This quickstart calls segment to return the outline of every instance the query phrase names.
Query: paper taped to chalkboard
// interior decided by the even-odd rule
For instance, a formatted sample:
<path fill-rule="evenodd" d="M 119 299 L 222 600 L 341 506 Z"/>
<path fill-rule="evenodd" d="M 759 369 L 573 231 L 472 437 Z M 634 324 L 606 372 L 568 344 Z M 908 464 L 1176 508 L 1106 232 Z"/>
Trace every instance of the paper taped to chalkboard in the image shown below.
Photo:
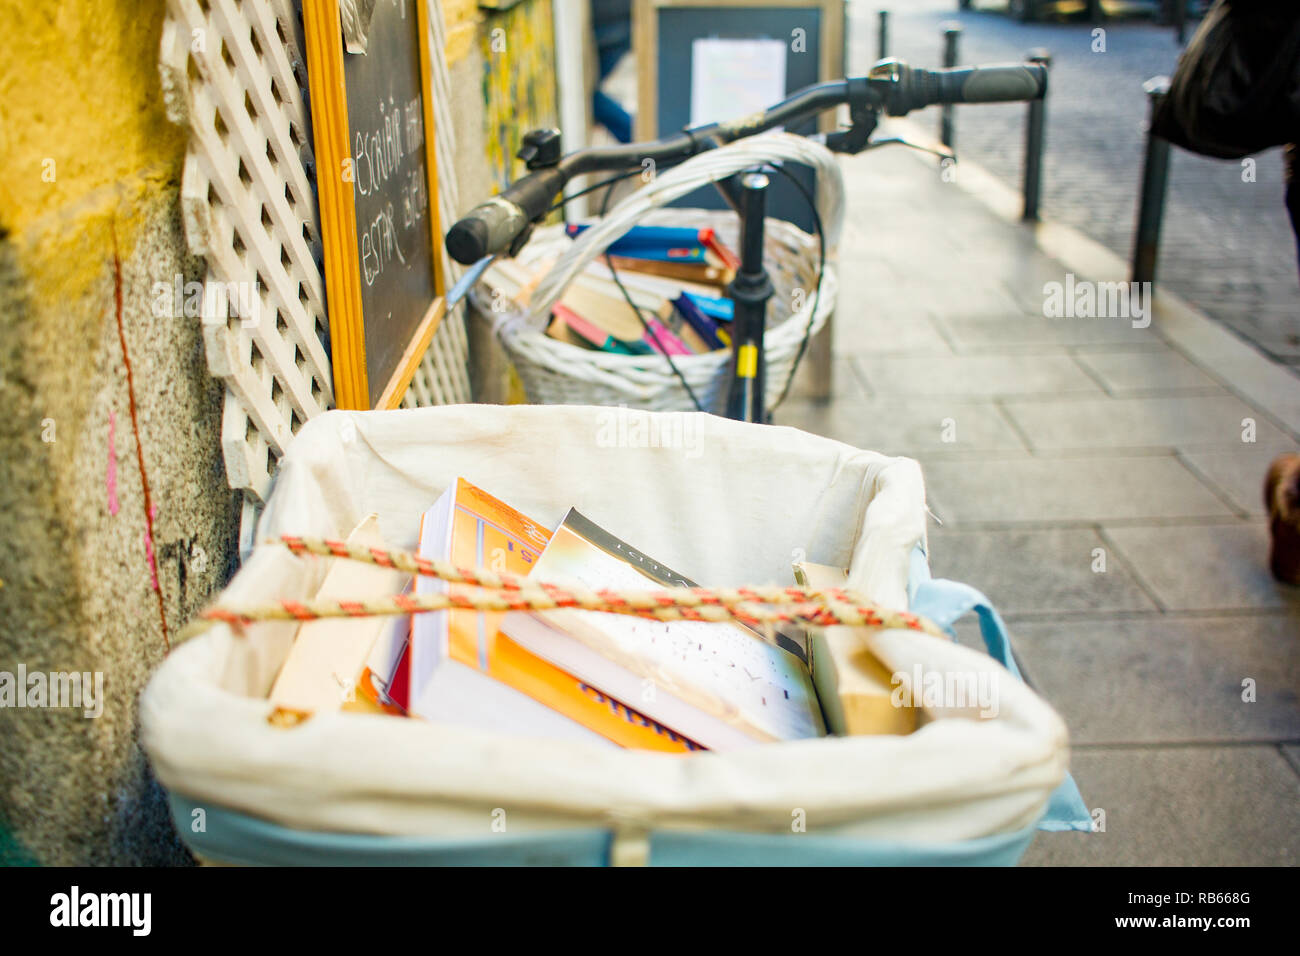
<path fill-rule="evenodd" d="M 736 119 L 761 111 L 786 97 L 786 67 L 787 43 L 776 39 L 696 38 L 692 44 L 691 105 L 690 126 Z"/>

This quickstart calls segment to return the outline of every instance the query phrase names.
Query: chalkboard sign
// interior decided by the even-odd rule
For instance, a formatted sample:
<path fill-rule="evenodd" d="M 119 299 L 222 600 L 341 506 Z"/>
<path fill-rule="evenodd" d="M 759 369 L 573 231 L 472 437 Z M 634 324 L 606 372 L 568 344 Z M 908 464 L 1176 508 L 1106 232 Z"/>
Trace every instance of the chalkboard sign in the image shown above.
<path fill-rule="evenodd" d="M 442 316 L 441 233 L 438 218 L 429 61 L 429 24 L 426 0 L 374 0 L 369 23 L 349 23 L 349 43 L 345 45 L 338 0 L 303 0 L 303 7 L 336 406 L 349 409 L 396 408 Z"/>

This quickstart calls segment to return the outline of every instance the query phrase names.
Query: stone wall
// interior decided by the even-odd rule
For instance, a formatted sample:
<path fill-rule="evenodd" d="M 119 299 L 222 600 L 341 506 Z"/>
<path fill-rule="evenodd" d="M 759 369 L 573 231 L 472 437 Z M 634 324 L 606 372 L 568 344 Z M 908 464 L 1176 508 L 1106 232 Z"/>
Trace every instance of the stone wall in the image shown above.
<path fill-rule="evenodd" d="M 46 5 L 0 0 L 6 54 L 0 67 L 0 298 L 0 616 L 0 683 L 18 670 L 101 673 L 104 681 L 104 713 L 89 720 L 73 709 L 0 708 L 0 860 L 71 864 L 188 862 L 137 741 L 136 698 L 173 637 L 234 571 L 240 498 L 228 488 L 219 447 L 221 389 L 207 373 L 198 323 L 160 310 L 154 283 L 202 281 L 202 264 L 187 255 L 177 205 L 186 133 L 164 119 L 157 68 L 164 0 L 64 0 Z M 444 0 L 462 208 L 474 205 L 494 190 L 488 171 L 483 99 L 482 16 L 474 0 Z M 147 533 L 145 497 L 152 503 L 152 536 Z"/>
<path fill-rule="evenodd" d="M 163 118 L 156 68 L 163 0 L 74 0 L 46 6 L 0 0 L 8 54 L 0 63 L 0 153 L 7 163 L 0 185 L 0 537 L 1 672 L 73 671 L 103 674 L 103 715 L 88 719 L 75 709 L 0 709 L 0 815 L 28 854 L 43 863 L 165 863 L 185 860 L 137 742 L 136 697 L 174 634 L 230 573 L 237 546 L 238 500 L 227 486 L 219 450 L 220 389 L 208 375 L 196 322 L 155 312 L 154 282 L 201 280 L 201 265 L 185 254 L 177 199 L 185 136 Z M 153 510 L 152 537 L 147 536 L 145 480 Z"/>

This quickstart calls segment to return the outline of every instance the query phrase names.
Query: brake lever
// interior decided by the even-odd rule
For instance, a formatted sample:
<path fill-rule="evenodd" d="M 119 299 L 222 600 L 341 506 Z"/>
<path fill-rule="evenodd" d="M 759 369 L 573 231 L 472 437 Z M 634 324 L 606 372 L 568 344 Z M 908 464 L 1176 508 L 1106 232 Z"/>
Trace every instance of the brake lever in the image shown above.
<path fill-rule="evenodd" d="M 869 150 L 891 145 L 903 145 L 934 156 L 942 160 L 948 160 L 955 163 L 957 159 L 955 152 L 942 148 L 938 149 L 910 141 L 897 136 L 871 140 L 865 145 L 864 150 Z"/>
<path fill-rule="evenodd" d="M 516 258 L 530 239 L 537 223 L 535 221 L 528 223 L 526 227 L 517 235 L 507 251 L 506 258 Z"/>
<path fill-rule="evenodd" d="M 460 278 L 447 293 L 445 304 L 446 311 L 450 313 L 461 300 L 465 298 L 470 290 L 479 280 L 498 257 L 494 255 L 489 255 L 481 259 L 473 265 L 467 268 Z"/>

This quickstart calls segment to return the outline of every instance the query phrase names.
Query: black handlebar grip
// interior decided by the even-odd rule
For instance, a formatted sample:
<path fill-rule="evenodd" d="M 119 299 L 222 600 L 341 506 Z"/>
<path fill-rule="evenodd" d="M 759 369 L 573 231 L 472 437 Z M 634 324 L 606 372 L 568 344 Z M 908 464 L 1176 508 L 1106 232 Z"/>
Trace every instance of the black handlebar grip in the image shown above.
<path fill-rule="evenodd" d="M 508 249 L 516 238 L 527 226 L 529 220 L 522 208 L 498 195 L 477 206 L 450 228 L 445 239 L 446 248 L 453 259 L 462 264 L 470 265 L 488 255 L 502 252 Z"/>
<path fill-rule="evenodd" d="M 446 236 L 445 245 L 450 255 L 459 263 L 470 265 L 487 255 L 507 252 L 533 221 L 540 220 L 548 211 L 568 178 L 559 168 L 549 167 L 532 172 L 497 196 L 477 206 L 451 227 Z"/>
<path fill-rule="evenodd" d="M 1023 101 L 1041 98 L 1047 92 L 1048 68 L 1037 64 L 1009 64 L 989 66 L 926 71 L 928 75 L 917 84 L 927 105 L 934 103 L 942 104 Z"/>

